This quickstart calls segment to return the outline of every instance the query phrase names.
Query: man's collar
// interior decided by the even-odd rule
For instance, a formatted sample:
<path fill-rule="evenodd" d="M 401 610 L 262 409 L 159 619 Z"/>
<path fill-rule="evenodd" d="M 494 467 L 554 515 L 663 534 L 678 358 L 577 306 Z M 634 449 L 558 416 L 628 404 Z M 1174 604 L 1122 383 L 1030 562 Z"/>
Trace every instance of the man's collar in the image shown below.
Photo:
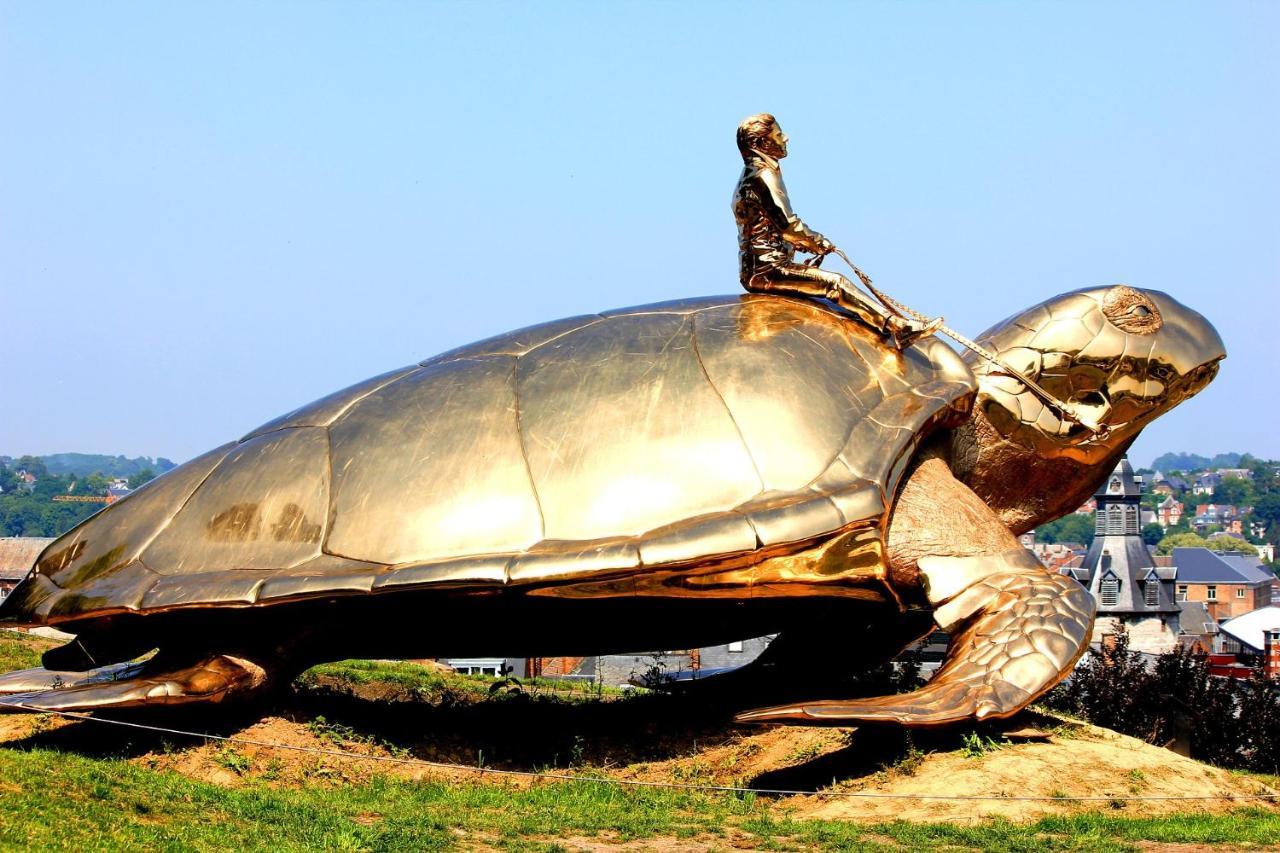
<path fill-rule="evenodd" d="M 753 148 L 750 151 L 753 158 L 762 162 L 765 167 L 775 170 L 780 168 L 779 160 L 757 149 Z"/>

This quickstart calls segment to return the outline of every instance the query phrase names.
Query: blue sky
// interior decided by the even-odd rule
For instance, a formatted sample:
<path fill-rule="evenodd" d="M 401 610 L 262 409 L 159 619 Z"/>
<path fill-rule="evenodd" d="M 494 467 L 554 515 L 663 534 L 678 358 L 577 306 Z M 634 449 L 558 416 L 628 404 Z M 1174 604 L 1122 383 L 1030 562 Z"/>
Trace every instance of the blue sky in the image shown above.
<path fill-rule="evenodd" d="M 1231 355 L 1209 390 L 1150 427 L 1133 450 L 1139 464 L 1165 450 L 1245 450 L 1280 458 L 1274 335 L 1280 304 L 1280 168 L 1277 164 L 1280 3 L 1216 3 L 462 4 L 358 3 L 0 5 L 0 314 L 0 453 L 100 452 L 191 457 L 299 404 L 360 379 L 487 335 L 571 314 L 738 288 L 730 192 L 740 167 L 732 131 L 746 113 L 774 111 L 793 140 L 785 173 L 799 214 L 841 244 L 890 292 L 972 334 L 1019 308 L 1068 289 L 1120 281 L 1169 291 L 1216 322 Z"/>

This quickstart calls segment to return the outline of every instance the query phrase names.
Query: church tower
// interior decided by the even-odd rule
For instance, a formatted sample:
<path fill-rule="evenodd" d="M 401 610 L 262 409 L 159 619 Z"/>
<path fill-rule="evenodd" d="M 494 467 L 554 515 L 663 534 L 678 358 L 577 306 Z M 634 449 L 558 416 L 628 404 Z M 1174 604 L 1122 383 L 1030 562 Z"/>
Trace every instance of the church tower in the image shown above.
<path fill-rule="evenodd" d="M 1099 644 L 1106 635 L 1116 633 L 1120 625 L 1126 626 L 1133 650 L 1159 654 L 1178 645 L 1180 607 L 1175 598 L 1176 567 L 1157 567 L 1140 534 L 1141 488 L 1126 456 L 1095 494 L 1096 510 L 1095 538 L 1080 568 L 1072 571 L 1097 600 L 1098 616 L 1092 641 Z"/>

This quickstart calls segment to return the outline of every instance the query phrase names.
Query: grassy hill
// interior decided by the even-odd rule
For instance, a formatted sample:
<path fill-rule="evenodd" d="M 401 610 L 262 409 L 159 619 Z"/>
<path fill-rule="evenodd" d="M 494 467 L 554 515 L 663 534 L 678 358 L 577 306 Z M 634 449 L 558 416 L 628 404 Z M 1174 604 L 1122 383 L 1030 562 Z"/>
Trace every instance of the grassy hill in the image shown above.
<path fill-rule="evenodd" d="M 362 661 L 327 665 L 308 672 L 269 708 L 139 715 L 131 719 L 257 742 L 215 742 L 43 716 L 0 716 L 0 847 L 52 849 L 131 847 L 210 849 L 446 849 L 595 850 L 619 846 L 634 850 L 825 849 L 1139 850 L 1172 843 L 1260 846 L 1280 838 L 1280 812 L 1273 803 L 1134 801 L 1134 796 L 1245 794 L 1273 791 L 1276 779 L 1222 771 L 1095 727 L 1037 713 L 981 730 L 916 733 L 785 727 L 766 729 L 733 727 L 711 702 L 570 688 L 543 682 L 515 686 L 448 674 L 413 664 Z M 32 665 L 47 641 L 0 632 L 0 669 Z M 626 781 L 791 789 L 808 793 L 781 796 L 696 788 L 628 787 Z M 501 776 L 491 770 L 549 771 L 590 781 Z M 939 793 L 992 798 L 941 802 L 918 798 Z M 449 769 L 377 759 L 444 761 Z M 1105 796 L 1105 802 L 1072 803 L 1074 795 Z M 903 799 L 873 799 L 845 794 L 898 795 Z"/>

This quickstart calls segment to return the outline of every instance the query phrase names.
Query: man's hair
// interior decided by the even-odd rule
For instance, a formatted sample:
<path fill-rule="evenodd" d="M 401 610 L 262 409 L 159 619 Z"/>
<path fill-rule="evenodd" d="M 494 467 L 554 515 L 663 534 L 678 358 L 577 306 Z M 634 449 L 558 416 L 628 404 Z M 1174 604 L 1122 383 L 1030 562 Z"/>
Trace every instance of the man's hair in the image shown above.
<path fill-rule="evenodd" d="M 737 128 L 737 144 L 741 152 L 746 153 L 751 149 L 758 148 L 759 142 L 768 137 L 777 122 L 773 115 L 766 113 L 751 115 L 743 120 Z"/>

